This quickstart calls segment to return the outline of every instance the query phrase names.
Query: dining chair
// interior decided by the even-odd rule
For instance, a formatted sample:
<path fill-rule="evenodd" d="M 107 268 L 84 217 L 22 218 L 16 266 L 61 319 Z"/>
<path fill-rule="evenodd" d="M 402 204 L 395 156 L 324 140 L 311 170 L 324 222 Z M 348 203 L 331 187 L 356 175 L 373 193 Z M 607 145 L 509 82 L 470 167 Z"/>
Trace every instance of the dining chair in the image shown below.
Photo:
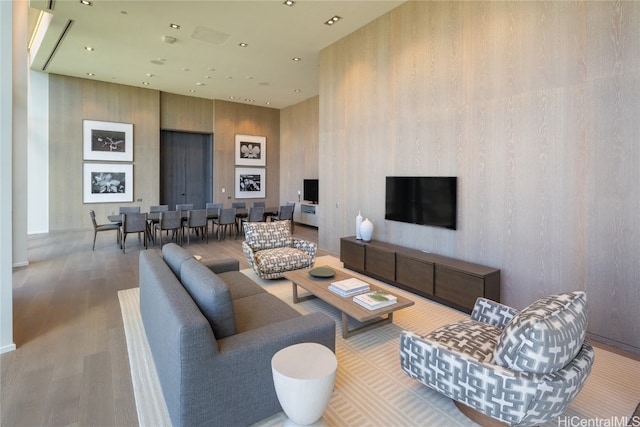
<path fill-rule="evenodd" d="M 206 209 L 199 209 L 197 210 L 189 210 L 187 213 L 186 228 L 188 245 L 190 245 L 190 238 L 191 230 L 200 231 L 202 234 L 201 239 L 206 239 L 208 244 L 208 239 L 207 226 L 208 222 Z"/>
<path fill-rule="evenodd" d="M 293 216 L 295 205 L 293 204 L 289 204 L 285 205 L 281 205 L 279 208 L 278 214 L 269 216 L 272 221 L 280 221 L 289 220 L 290 222 L 291 233 L 293 234 L 294 228 Z"/>
<path fill-rule="evenodd" d="M 127 234 L 134 233 L 138 233 L 139 237 L 141 232 L 144 236 L 143 242 L 145 250 L 147 247 L 147 213 L 124 213 L 121 215 L 122 219 L 122 252 L 125 253 L 125 246 Z"/>
<path fill-rule="evenodd" d="M 258 202 L 254 202 L 252 203 L 252 207 L 265 207 L 265 203 L 264 201 L 260 201 Z"/>
<path fill-rule="evenodd" d="M 172 231 L 174 238 L 178 244 L 182 245 L 182 237 L 181 233 L 182 227 L 182 211 L 160 211 L 159 222 L 155 224 L 154 231 L 154 242 L 156 241 L 155 234 L 156 230 L 159 230 L 160 238 L 160 248 L 163 244 L 162 235 L 162 230 Z"/>
<path fill-rule="evenodd" d="M 219 210 L 223 208 L 223 203 L 206 203 L 207 215 L 208 222 L 209 221 L 211 221 L 212 233 L 212 235 L 215 231 L 215 220 L 218 216 L 219 214 Z"/>
<path fill-rule="evenodd" d="M 140 207 L 138 206 L 122 206 L 120 207 L 119 208 L 119 214 L 130 213 L 140 213 Z"/>
<path fill-rule="evenodd" d="M 247 217 L 241 218 L 242 227 L 241 231 L 244 235 L 244 224 L 247 222 L 260 222 L 264 221 L 264 207 L 250 207 Z"/>
<path fill-rule="evenodd" d="M 155 212 L 161 212 L 170 210 L 168 205 L 156 205 L 154 206 L 150 206 L 149 211 L 150 213 Z"/>
<path fill-rule="evenodd" d="M 232 202 L 232 208 L 237 208 L 235 209 L 242 208 L 246 208 L 246 202 Z"/>
<path fill-rule="evenodd" d="M 218 240 L 225 237 L 227 228 L 231 224 L 232 228 L 236 228 L 236 208 L 227 208 L 225 209 L 221 209 L 218 217 L 216 220 Z M 237 237 L 237 234 L 234 230 L 234 237 Z"/>
<path fill-rule="evenodd" d="M 94 227 L 94 234 L 92 250 L 95 250 L 95 245 L 97 233 L 102 231 L 117 230 L 117 243 L 121 242 L 120 241 L 120 223 L 97 224 L 95 217 L 95 213 L 94 210 L 89 210 L 90 217 L 92 221 L 93 229 Z"/>

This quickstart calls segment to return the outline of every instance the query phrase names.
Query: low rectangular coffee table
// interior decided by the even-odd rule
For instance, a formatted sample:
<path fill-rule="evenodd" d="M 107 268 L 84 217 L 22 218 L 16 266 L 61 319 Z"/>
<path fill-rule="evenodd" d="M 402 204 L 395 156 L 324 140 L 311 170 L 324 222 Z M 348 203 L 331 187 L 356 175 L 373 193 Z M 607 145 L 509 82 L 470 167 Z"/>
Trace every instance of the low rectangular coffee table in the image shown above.
<path fill-rule="evenodd" d="M 355 277 L 337 269 L 332 268 L 336 273 L 334 277 L 328 278 L 320 278 L 314 277 L 309 274 L 310 269 L 297 270 L 285 273 L 284 277 L 292 282 L 293 302 L 298 303 L 313 298 L 318 298 L 342 312 L 342 335 L 345 339 L 349 337 L 393 321 L 393 312 L 414 305 L 414 302 L 392 292 L 397 298 L 397 303 L 374 310 L 369 310 L 353 301 L 353 296 L 343 297 L 327 289 L 332 282 Z M 348 317 L 365 324 L 349 330 L 348 323 Z M 382 290 L 388 292 L 387 290 L 378 287 L 365 280 L 370 286 L 370 291 Z M 310 295 L 298 296 L 298 287 L 302 288 L 310 293 Z"/>

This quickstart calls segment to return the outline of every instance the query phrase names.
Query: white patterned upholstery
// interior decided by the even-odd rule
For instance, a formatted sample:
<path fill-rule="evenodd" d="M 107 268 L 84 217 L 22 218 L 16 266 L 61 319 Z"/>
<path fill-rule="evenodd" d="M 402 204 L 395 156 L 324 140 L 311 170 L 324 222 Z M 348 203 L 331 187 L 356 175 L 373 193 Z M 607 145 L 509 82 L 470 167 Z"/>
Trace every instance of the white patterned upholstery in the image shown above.
<path fill-rule="evenodd" d="M 316 247 L 315 243 L 295 238 L 291 234 L 289 221 L 274 221 L 272 222 L 249 222 L 244 224 L 245 240 L 242 244 L 243 251 L 247 259 L 256 273 L 263 279 L 273 279 L 282 277 L 283 272 L 312 267 L 315 261 Z"/>
<path fill-rule="evenodd" d="M 594 350 L 584 339 L 584 332 L 575 332 L 586 327 L 586 297 L 583 292 L 572 292 L 541 299 L 519 313 L 508 307 L 483 298 L 478 298 L 470 319 L 443 326 L 423 337 L 408 331 L 402 332 L 400 345 L 401 367 L 406 374 L 433 389 L 478 411 L 510 425 L 533 426 L 548 422 L 562 413 L 582 388 L 590 372 L 594 359 Z M 496 363 L 495 354 L 510 359 L 520 369 L 512 369 Z M 545 345 L 543 340 L 531 346 L 525 337 L 553 337 L 553 343 Z M 556 368 L 566 356 L 574 353 L 574 337 L 582 337 L 575 355 L 560 368 Z M 517 339 L 513 339 L 513 334 L 522 338 L 520 351 L 513 351 Z M 563 358 L 549 358 L 547 353 L 563 353 Z M 577 325 L 565 323 L 575 318 Z M 559 333 L 564 327 L 572 332 Z M 526 324 L 534 330 L 527 332 Z M 529 363 L 532 358 L 538 361 L 533 364 Z M 499 350 L 498 342 L 504 342 Z M 534 370 L 525 369 L 532 365 Z"/>

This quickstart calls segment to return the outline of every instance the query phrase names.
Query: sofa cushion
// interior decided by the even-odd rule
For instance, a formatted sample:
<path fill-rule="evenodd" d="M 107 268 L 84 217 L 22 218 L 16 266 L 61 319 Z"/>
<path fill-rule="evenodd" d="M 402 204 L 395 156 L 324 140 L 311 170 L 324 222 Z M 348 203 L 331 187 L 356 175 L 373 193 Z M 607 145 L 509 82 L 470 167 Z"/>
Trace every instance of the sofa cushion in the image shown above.
<path fill-rule="evenodd" d="M 236 271 L 232 272 L 219 273 L 218 277 L 224 281 L 229 288 L 233 300 L 260 293 L 266 293 L 263 287 L 257 284 L 244 274 Z"/>
<path fill-rule="evenodd" d="M 236 327 L 235 314 L 230 292 L 228 286 L 214 273 L 195 259 L 184 261 L 181 271 L 181 280 L 183 285 L 209 322 L 216 338 L 219 339 L 236 334 Z"/>
<path fill-rule="evenodd" d="M 249 222 L 245 223 L 245 240 L 254 252 L 269 249 L 288 247 L 292 245 L 291 233 L 287 221 L 273 221 L 271 222 Z"/>
<path fill-rule="evenodd" d="M 162 248 L 162 256 L 165 261 L 169 266 L 175 275 L 179 278 L 181 277 L 181 267 L 184 261 L 191 259 L 194 259 L 193 255 L 178 245 L 174 243 L 167 243 Z"/>
<path fill-rule="evenodd" d="M 486 323 L 470 319 L 461 321 L 445 325 L 433 331 L 425 336 L 424 339 L 438 342 L 450 350 L 456 352 L 463 353 L 473 358 L 483 362 L 491 362 L 493 358 L 493 354 L 497 340 L 503 330 Z"/>
<path fill-rule="evenodd" d="M 238 299 L 233 301 L 237 319 L 237 328 L 239 333 L 264 327 L 271 324 L 302 316 L 302 315 L 286 303 L 270 293 L 266 292 Z"/>
<path fill-rule="evenodd" d="M 587 309 L 586 294 L 580 291 L 576 291 L 551 296 L 540 299 L 520 312 L 506 325 L 499 338 L 494 353 L 494 361 L 499 365 L 517 371 L 541 373 L 550 373 L 558 371 L 568 364 L 579 353 L 584 340 L 587 322 Z"/>
<path fill-rule="evenodd" d="M 255 253 L 255 261 L 261 273 L 265 274 L 278 273 L 310 267 L 313 262 L 313 258 L 307 254 L 295 248 L 286 247 L 276 249 L 260 251 Z"/>

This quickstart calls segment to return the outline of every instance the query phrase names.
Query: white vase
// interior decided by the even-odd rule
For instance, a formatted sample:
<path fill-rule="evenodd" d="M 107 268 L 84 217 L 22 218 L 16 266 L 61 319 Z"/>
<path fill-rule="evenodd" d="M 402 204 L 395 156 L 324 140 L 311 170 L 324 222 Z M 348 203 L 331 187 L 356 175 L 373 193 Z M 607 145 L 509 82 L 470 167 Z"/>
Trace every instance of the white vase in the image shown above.
<path fill-rule="evenodd" d="M 360 233 L 361 237 L 364 242 L 368 242 L 371 241 L 374 227 L 373 222 L 366 218 L 361 224 L 360 229 Z"/>
<path fill-rule="evenodd" d="M 363 218 L 361 215 L 360 210 L 356 218 L 356 238 L 357 240 L 361 240 L 361 234 L 360 229 L 363 219 Z"/>

